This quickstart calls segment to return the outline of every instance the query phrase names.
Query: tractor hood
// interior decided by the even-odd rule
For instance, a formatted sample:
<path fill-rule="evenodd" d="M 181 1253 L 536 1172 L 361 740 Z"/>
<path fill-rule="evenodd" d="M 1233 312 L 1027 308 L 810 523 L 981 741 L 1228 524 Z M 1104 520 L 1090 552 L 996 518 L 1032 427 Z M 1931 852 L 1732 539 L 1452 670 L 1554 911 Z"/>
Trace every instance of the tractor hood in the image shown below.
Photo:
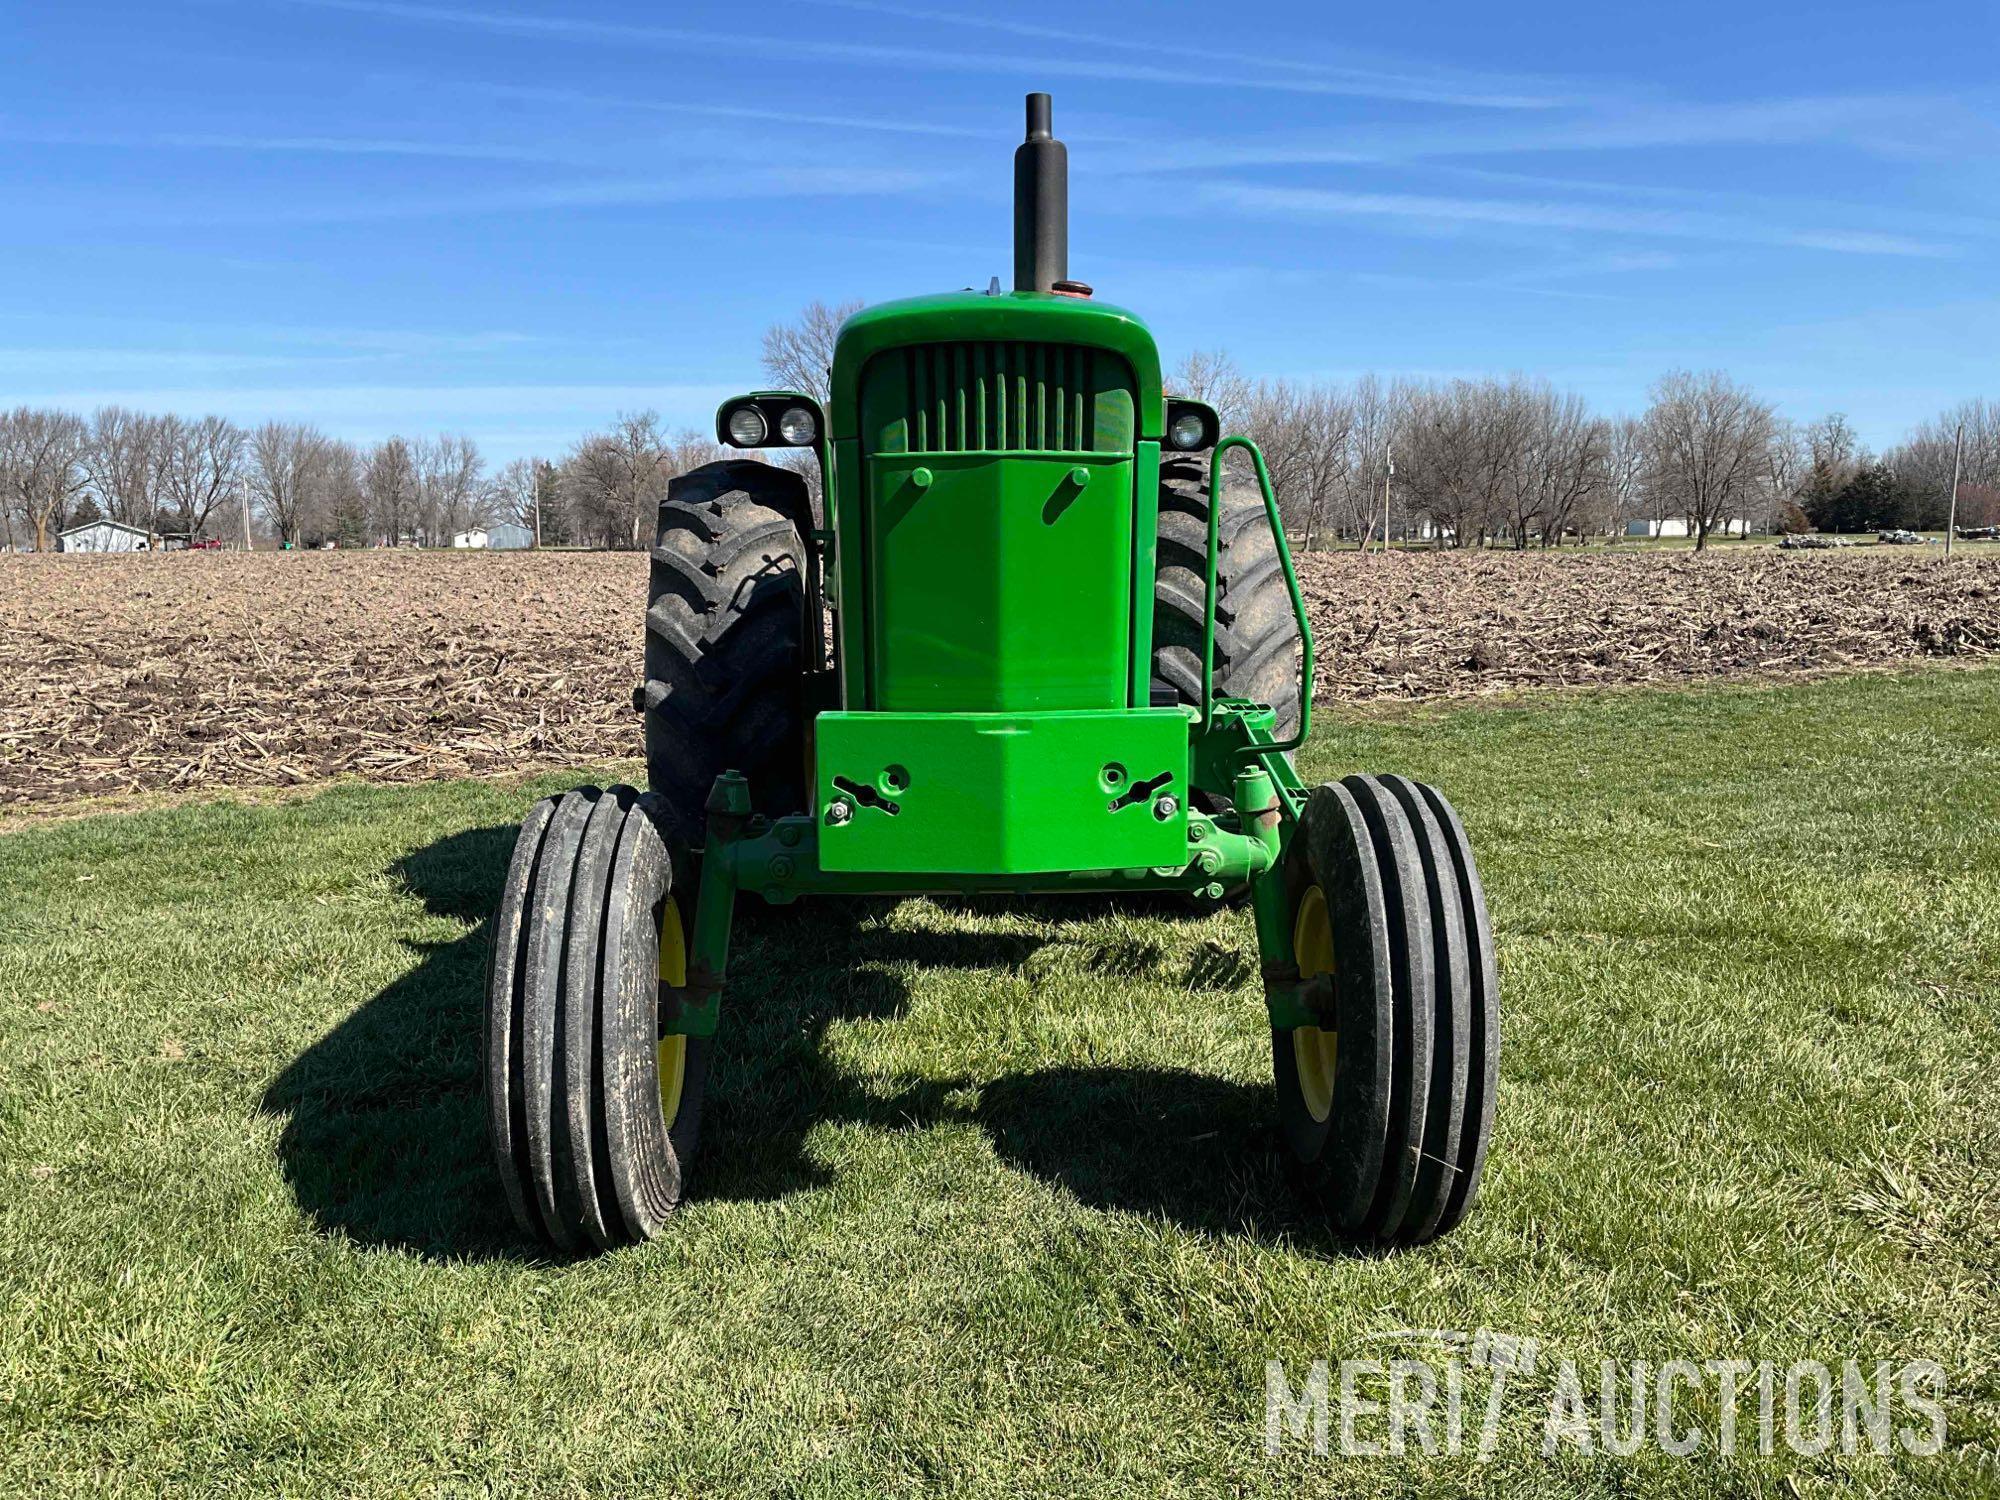
<path fill-rule="evenodd" d="M 860 384 L 866 365 L 878 353 L 910 345 L 951 342 L 1023 342 L 1101 349 L 1121 357 L 1130 369 L 1137 398 L 1138 440 L 1159 440 L 1164 422 L 1160 357 L 1150 329 L 1134 313 L 1110 304 L 1068 295 L 1019 291 L 993 294 L 963 291 L 897 300 L 864 309 L 844 323 L 837 338 L 831 377 L 830 421 L 835 442 L 859 436 Z"/>

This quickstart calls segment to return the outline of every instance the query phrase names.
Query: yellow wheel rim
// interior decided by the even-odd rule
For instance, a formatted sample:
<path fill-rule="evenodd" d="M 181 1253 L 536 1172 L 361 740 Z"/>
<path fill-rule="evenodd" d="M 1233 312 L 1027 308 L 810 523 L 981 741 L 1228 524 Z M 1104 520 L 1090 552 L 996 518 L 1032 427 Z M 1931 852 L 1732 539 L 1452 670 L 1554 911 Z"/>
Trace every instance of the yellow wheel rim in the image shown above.
<path fill-rule="evenodd" d="M 665 1126 L 670 1132 L 676 1122 L 686 1074 L 687 1039 L 685 1035 L 675 1034 L 660 1038 L 657 1049 L 657 1072 L 661 1111 Z M 668 898 L 662 917 L 659 951 L 659 979 L 661 983 L 679 989 L 686 984 L 686 942 L 681 917 L 676 903 Z"/>
<path fill-rule="evenodd" d="M 1304 1105 L 1315 1123 L 1324 1123 L 1331 1115 L 1336 1065 L 1337 1030 L 1307 1026 L 1295 1028 L 1292 1034 L 1297 1076 Z M 1301 898 L 1294 921 L 1293 948 L 1301 979 L 1335 972 L 1335 959 L 1330 921 L 1324 891 L 1316 884 L 1309 887 Z"/>

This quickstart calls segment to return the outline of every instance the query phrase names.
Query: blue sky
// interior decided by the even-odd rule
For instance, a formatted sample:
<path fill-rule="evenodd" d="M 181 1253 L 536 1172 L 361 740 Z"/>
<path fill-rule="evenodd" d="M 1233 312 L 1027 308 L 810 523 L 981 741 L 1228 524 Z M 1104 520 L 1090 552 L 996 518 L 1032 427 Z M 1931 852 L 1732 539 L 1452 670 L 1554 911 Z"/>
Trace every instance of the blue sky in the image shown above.
<path fill-rule="evenodd" d="M 716 398 L 757 383 L 760 332 L 813 297 L 879 299 L 1008 277 L 1010 161 L 1026 89 L 1048 88 L 1072 162 L 1072 273 L 1152 321 L 1170 362 L 1196 347 L 1227 347 L 1250 372 L 1275 376 L 1540 374 L 1622 410 L 1667 366 L 1727 367 L 1802 418 L 1838 408 L 1877 446 L 1949 403 L 2000 388 L 2000 5 L 1933 3 L 1576 4 L 1000 6 L 957 0 L 825 0 L 757 5 L 465 0 L 163 0 L 145 4 L 0 3 L 0 399 L 303 418 L 355 440 L 438 429 L 472 433 L 495 460 L 561 449 L 620 408 L 655 407 L 673 423 L 705 427 Z"/>

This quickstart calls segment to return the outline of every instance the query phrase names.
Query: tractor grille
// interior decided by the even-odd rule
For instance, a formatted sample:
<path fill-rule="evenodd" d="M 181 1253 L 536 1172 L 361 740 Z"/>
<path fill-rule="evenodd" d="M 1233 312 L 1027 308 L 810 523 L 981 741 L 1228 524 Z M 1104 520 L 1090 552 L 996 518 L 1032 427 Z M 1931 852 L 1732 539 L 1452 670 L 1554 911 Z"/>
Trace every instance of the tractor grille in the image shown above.
<path fill-rule="evenodd" d="M 1121 388 L 1126 383 L 1107 370 L 1100 351 L 1071 345 L 1021 342 L 957 342 L 911 346 L 885 356 L 901 363 L 907 401 L 906 451 L 919 453 L 1006 452 L 1086 452 L 1099 450 L 1098 398 L 1105 388 Z"/>

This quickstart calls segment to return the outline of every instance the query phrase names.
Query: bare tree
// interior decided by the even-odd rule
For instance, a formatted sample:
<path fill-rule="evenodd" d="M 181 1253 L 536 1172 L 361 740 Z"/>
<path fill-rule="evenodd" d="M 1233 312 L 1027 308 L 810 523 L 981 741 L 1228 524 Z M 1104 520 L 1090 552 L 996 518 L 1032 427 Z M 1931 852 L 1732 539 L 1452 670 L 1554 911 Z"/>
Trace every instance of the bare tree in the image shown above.
<path fill-rule="evenodd" d="M 314 426 L 268 422 L 257 429 L 250 441 L 248 481 L 270 524 L 284 543 L 299 546 L 308 527 L 320 523 L 319 512 L 326 499 L 326 484 L 335 455 L 335 445 Z"/>
<path fill-rule="evenodd" d="M 388 547 L 400 546 L 406 538 L 414 541 L 418 512 L 418 477 L 410 444 L 399 436 L 391 436 L 370 449 L 360 460 L 360 486 L 371 531 Z"/>
<path fill-rule="evenodd" d="M 477 527 L 489 518 L 489 493 L 482 481 L 484 463 L 473 440 L 462 435 L 419 440 L 413 451 L 416 474 L 419 515 L 432 545 L 448 545 L 454 537 Z"/>
<path fill-rule="evenodd" d="M 1251 381 L 1241 372 L 1227 352 L 1219 350 L 1196 350 L 1187 356 L 1167 379 L 1166 385 L 1171 394 L 1206 403 L 1217 411 L 1224 434 L 1245 431 L 1257 392 Z"/>
<path fill-rule="evenodd" d="M 1349 443 L 1353 419 L 1352 408 L 1344 393 L 1327 386 L 1305 387 L 1281 381 L 1259 385 L 1248 399 L 1241 427 L 1263 451 L 1274 490 L 1287 516 L 1288 528 L 1300 531 L 1304 548 L 1312 549 L 1335 522 L 1334 508 L 1350 458 Z"/>
<path fill-rule="evenodd" d="M 1623 531 L 1627 522 L 1650 519 L 1650 497 L 1645 481 L 1647 450 L 1645 426 L 1641 419 L 1623 415 L 1611 425 L 1607 461 L 1608 509 L 1614 530 Z"/>
<path fill-rule="evenodd" d="M 773 325 L 764 333 L 762 360 L 764 370 L 777 387 L 801 391 L 814 397 L 824 408 L 829 398 L 830 374 L 835 342 L 840 326 L 864 305 L 858 298 L 833 305 L 815 299 L 790 323 Z"/>
<path fill-rule="evenodd" d="M 1394 443 L 1398 456 L 1398 485 L 1411 507 L 1424 517 L 1442 541 L 1448 538 L 1454 547 L 1464 545 L 1473 508 L 1480 442 L 1476 418 L 1466 394 L 1469 388 L 1462 382 L 1444 387 L 1425 385 L 1411 390 Z"/>
<path fill-rule="evenodd" d="M 1357 380 L 1346 397 L 1348 411 L 1347 452 L 1337 483 L 1336 523 L 1341 529 L 1356 536 L 1365 545 L 1385 523 L 1383 517 L 1385 467 L 1393 441 L 1400 410 L 1408 395 L 1403 386 L 1386 387 L 1371 373 Z"/>
<path fill-rule="evenodd" d="M 191 541 L 201 534 L 217 505 L 234 493 L 241 479 L 246 434 L 232 422 L 214 414 L 192 421 L 169 415 L 158 422 L 157 439 L 162 504 L 172 509 L 177 529 Z"/>
<path fill-rule="evenodd" d="M 611 546 L 639 547 L 643 542 L 645 524 L 663 497 L 671 469 L 668 444 L 654 411 L 621 414 L 610 430 L 583 438 L 564 464 L 564 484 L 571 502 Z"/>
<path fill-rule="evenodd" d="M 329 442 L 319 481 L 320 497 L 315 507 L 313 532 L 343 548 L 357 548 L 367 545 L 370 517 L 363 483 L 364 459 L 360 450 L 350 442 Z"/>
<path fill-rule="evenodd" d="M 1803 525 L 1803 516 L 1796 503 L 1809 462 L 1806 435 L 1792 420 L 1779 418 L 1774 421 L 1771 442 L 1765 456 L 1762 491 L 1758 501 L 1761 511 L 1756 529 L 1773 532 L 1791 529 L 1794 525 Z"/>
<path fill-rule="evenodd" d="M 545 525 L 548 540 L 557 540 L 563 533 L 563 518 L 557 514 L 558 475 L 553 466 L 540 458 L 519 458 L 510 462 L 499 471 L 490 487 L 491 501 L 497 516 L 528 529 L 540 546 L 545 538 Z"/>
<path fill-rule="evenodd" d="M 1535 446 L 1539 498 L 1537 506 L 1543 545 L 1559 544 L 1563 535 L 1572 528 L 1582 532 L 1581 518 L 1594 511 L 1608 488 L 1612 438 L 1610 422 L 1590 416 L 1580 396 L 1544 390 L 1538 402 L 1538 429 Z"/>
<path fill-rule="evenodd" d="M 2000 490 L 2000 401 L 1971 400 L 1918 426 L 1904 442 L 1885 456 L 1898 478 L 1913 493 L 1936 498 L 1937 524 L 1942 525 L 1948 512 L 1956 442 L 1962 425 L 1963 447 L 1959 465 L 1959 525 L 1993 524 L 1995 518 L 1988 515 L 1994 490 Z"/>
<path fill-rule="evenodd" d="M 35 551 L 48 552 L 52 533 L 62 531 L 71 505 L 89 484 L 86 462 L 90 432 L 81 418 L 72 413 L 22 406 L 0 419 L 0 474 L 4 474 L 11 489 L 12 507 L 33 532 Z"/>
<path fill-rule="evenodd" d="M 1656 383 L 1645 419 L 1649 459 L 1648 482 L 1690 521 L 1697 551 L 1704 549 L 1712 528 L 1743 512 L 1765 471 L 1774 435 L 1774 409 L 1718 370 L 1701 374 L 1675 370 Z"/>
<path fill-rule="evenodd" d="M 114 520 L 151 529 L 161 500 L 163 461 L 162 430 L 174 419 L 154 417 L 117 406 L 100 407 L 93 416 L 85 459 L 89 483 L 105 513 Z"/>

